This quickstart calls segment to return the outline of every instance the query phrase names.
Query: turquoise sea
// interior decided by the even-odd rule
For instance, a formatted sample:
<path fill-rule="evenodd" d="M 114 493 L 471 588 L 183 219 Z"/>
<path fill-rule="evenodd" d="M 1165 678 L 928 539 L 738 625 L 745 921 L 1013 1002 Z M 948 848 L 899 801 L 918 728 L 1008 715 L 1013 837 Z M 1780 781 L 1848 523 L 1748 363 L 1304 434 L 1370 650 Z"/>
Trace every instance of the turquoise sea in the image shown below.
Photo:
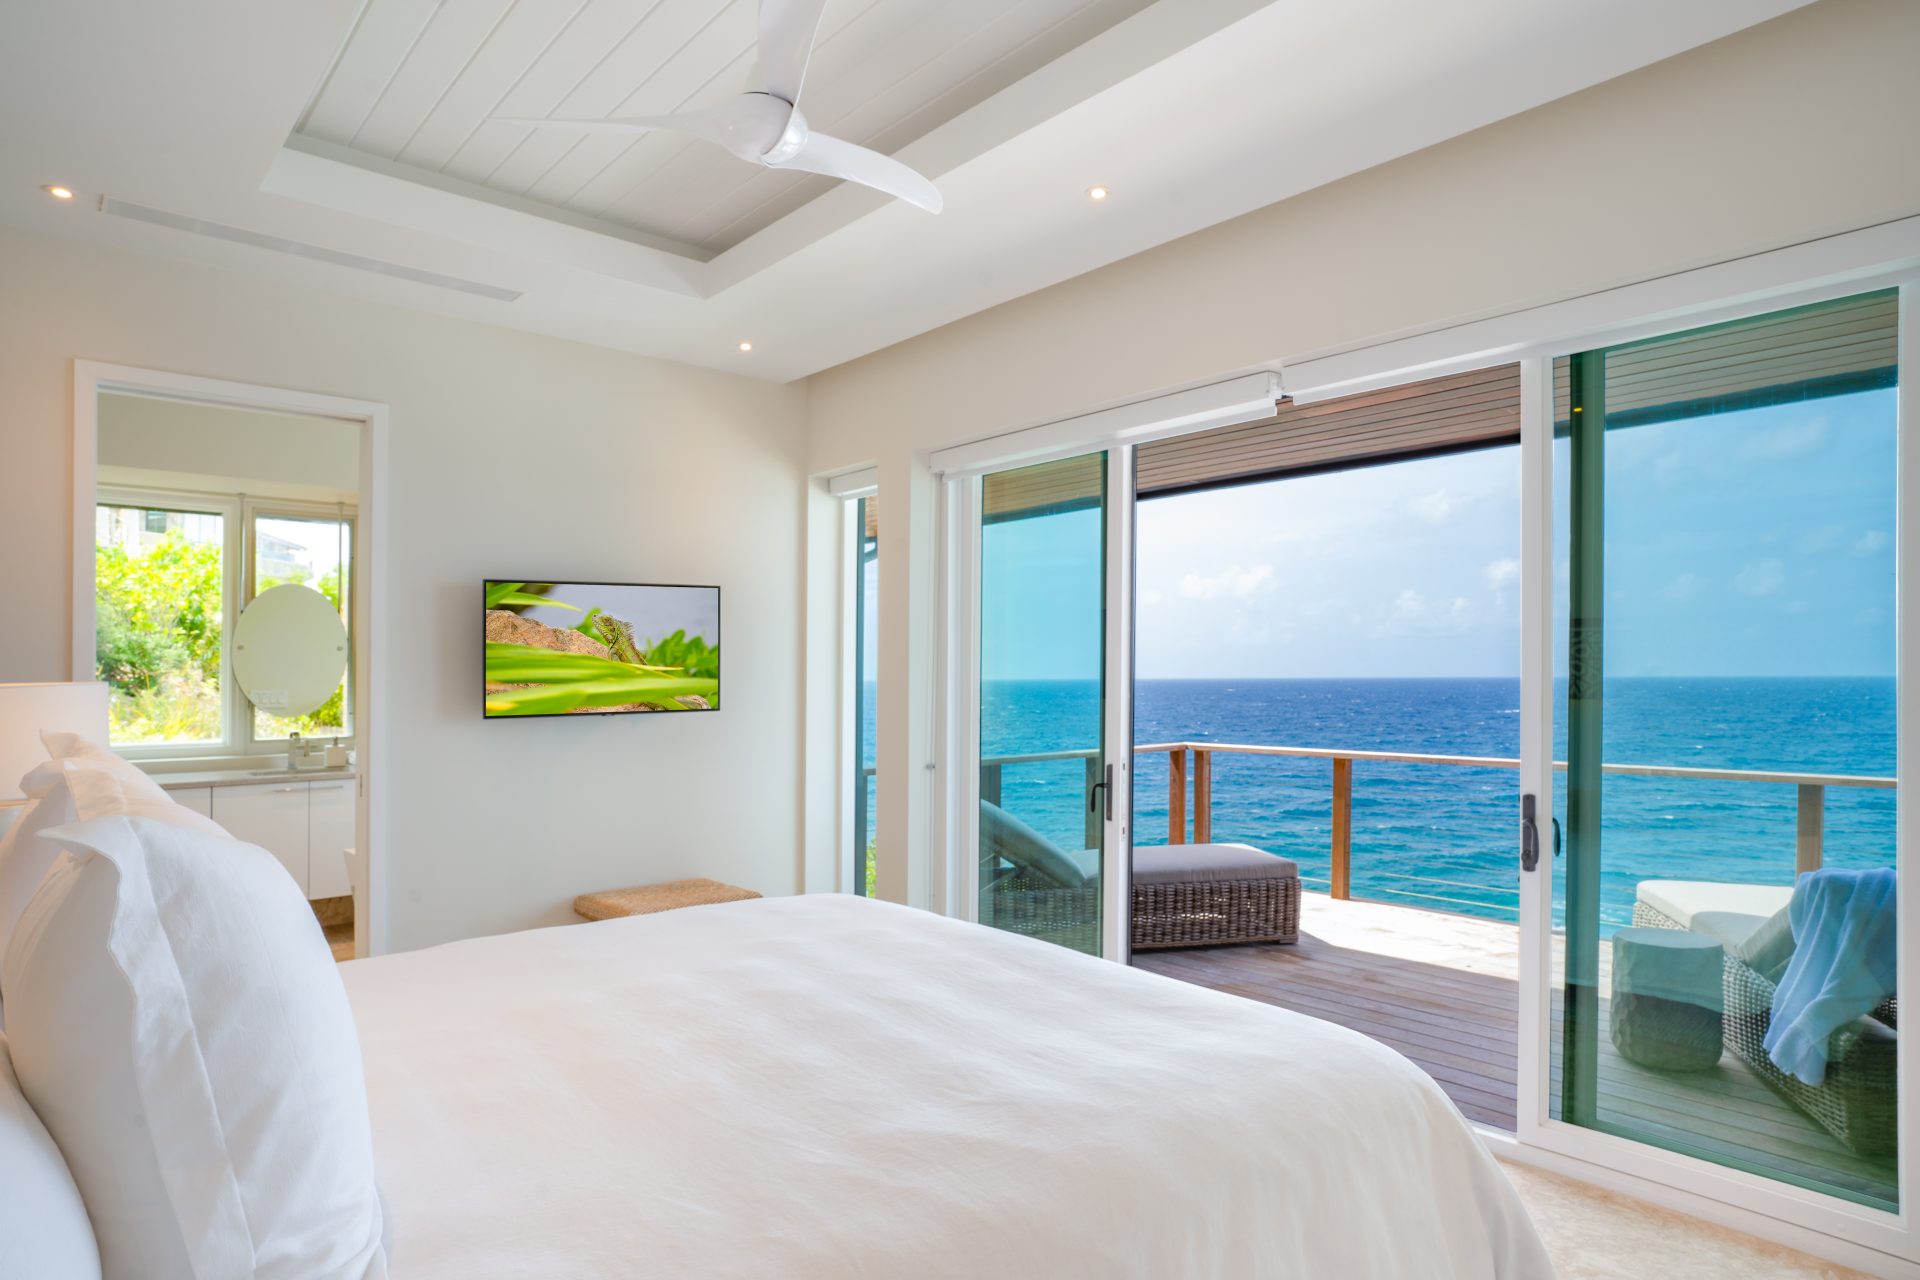
<path fill-rule="evenodd" d="M 1504 757 L 1518 756 L 1519 681 L 1511 679 L 1208 680 L 1142 680 L 1137 684 L 1135 742 L 1212 741 Z M 1645 679 L 1615 679 L 1606 685 L 1605 754 L 1609 762 L 1877 776 L 1894 773 L 1894 685 L 1892 679 Z M 1517 918 L 1517 774 L 1514 770 L 1360 762 L 1354 776 L 1353 892 L 1358 896 L 1509 920 Z M 1604 784 L 1603 924 L 1614 928 L 1629 922 L 1635 882 L 1649 877 L 1789 884 L 1793 876 L 1796 790 L 1792 785 L 1611 777 Z M 1328 873 L 1330 765 L 1326 760 L 1214 756 L 1213 838 L 1246 843 L 1296 858 L 1309 888 L 1325 888 Z M 1099 691 L 1092 681 L 989 681 L 983 696 L 983 757 L 1082 749 L 1097 740 Z M 1083 846 L 1084 764 L 1070 760 L 1006 766 L 1002 804 L 1063 846 Z M 1829 787 L 1825 807 L 1826 865 L 1856 867 L 1891 864 L 1894 845 L 1894 791 Z M 1167 840 L 1167 756 L 1139 757 L 1135 816 L 1138 844 Z"/>

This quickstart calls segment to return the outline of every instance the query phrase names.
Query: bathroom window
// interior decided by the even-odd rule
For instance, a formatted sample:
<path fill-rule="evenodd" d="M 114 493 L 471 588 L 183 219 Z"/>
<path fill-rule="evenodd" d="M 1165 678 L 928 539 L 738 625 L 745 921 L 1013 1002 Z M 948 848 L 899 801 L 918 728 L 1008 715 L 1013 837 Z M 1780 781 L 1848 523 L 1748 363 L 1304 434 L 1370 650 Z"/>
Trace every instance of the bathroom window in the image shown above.
<path fill-rule="evenodd" d="M 110 686 L 110 743 L 139 756 L 284 750 L 291 733 L 346 744 L 351 740 L 351 668 L 327 703 L 302 717 L 278 717 L 252 707 L 231 677 L 231 624 L 255 597 L 279 585 L 298 584 L 320 592 L 339 610 L 353 644 L 350 605 L 356 514 L 352 506 L 247 499 L 243 495 L 101 486 L 96 507 L 96 678 Z"/>
<path fill-rule="evenodd" d="M 215 745 L 226 740 L 223 628 L 231 598 L 227 576 L 232 561 L 227 543 L 233 524 L 231 506 L 180 495 L 104 495 L 96 510 L 96 678 L 110 686 L 110 739 L 115 746 Z"/>

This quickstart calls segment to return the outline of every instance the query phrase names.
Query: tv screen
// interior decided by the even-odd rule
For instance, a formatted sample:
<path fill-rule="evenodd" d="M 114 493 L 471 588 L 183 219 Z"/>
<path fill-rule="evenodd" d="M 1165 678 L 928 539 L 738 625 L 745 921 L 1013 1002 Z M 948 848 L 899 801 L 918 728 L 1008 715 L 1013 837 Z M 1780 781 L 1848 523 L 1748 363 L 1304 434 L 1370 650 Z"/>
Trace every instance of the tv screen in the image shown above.
<path fill-rule="evenodd" d="M 498 581 L 485 582 L 485 717 L 609 714 L 718 710 L 720 703 L 720 588 L 714 586 Z"/>

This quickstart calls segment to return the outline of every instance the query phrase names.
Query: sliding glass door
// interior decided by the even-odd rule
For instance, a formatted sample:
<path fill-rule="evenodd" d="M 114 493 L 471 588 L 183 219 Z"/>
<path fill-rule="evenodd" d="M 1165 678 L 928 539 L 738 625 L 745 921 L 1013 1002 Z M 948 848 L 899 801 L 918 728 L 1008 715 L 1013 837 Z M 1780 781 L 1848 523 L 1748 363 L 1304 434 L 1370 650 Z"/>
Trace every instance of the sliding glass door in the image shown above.
<path fill-rule="evenodd" d="M 1098 453 L 988 474 L 980 480 L 978 534 L 978 685 L 977 908 L 980 923 L 1102 955 L 1111 783 L 1107 740 L 1110 673 L 1107 650 L 1109 550 L 1108 454 Z"/>
<path fill-rule="evenodd" d="M 1896 1212 L 1901 1200 L 1897 1161 L 1897 779 L 1898 299 L 1891 290 L 1572 355 L 1553 366 L 1552 681 L 1553 796 L 1533 826 L 1551 905 L 1536 916 L 1547 995 L 1541 1072 L 1547 1127 L 1606 1136 L 1580 1153 L 1629 1164 L 1632 1149 L 1691 1157 L 1769 1186 Z"/>

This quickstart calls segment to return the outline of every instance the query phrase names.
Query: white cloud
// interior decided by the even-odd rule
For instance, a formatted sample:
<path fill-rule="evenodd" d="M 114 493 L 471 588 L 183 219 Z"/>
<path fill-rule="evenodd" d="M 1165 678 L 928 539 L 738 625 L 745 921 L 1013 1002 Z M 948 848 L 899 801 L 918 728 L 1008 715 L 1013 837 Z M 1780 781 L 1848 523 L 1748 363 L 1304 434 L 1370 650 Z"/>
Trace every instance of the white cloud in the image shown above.
<path fill-rule="evenodd" d="M 1156 589 L 1149 588 L 1142 591 L 1138 598 L 1141 606 L 1156 606 L 1164 602 L 1165 598 L 1162 592 Z"/>
<path fill-rule="evenodd" d="M 1436 524 L 1445 523 L 1453 514 L 1459 505 L 1446 489 L 1440 489 L 1413 499 L 1407 505 L 1413 514 L 1427 523 Z"/>
<path fill-rule="evenodd" d="M 1432 601 L 1415 589 L 1405 588 L 1395 599 L 1391 616 L 1383 628 L 1383 632 L 1402 630 L 1422 631 L 1457 630 L 1471 621 L 1472 603 L 1465 596 L 1456 596 L 1443 601 Z"/>
<path fill-rule="evenodd" d="M 1699 594 L 1701 584 L 1697 574 L 1687 572 L 1677 576 L 1664 587 L 1661 592 L 1662 596 L 1670 601 L 1682 602 L 1693 599 Z"/>
<path fill-rule="evenodd" d="M 1824 415 L 1800 421 L 1787 423 L 1749 434 L 1741 443 L 1739 451 L 1743 457 L 1755 459 L 1786 459 L 1816 452 L 1825 442 L 1828 432 L 1828 422 Z"/>
<path fill-rule="evenodd" d="M 1872 556 L 1885 549 L 1890 543 L 1889 535 L 1883 531 L 1873 530 L 1864 534 L 1854 542 L 1851 549 L 1855 556 Z"/>
<path fill-rule="evenodd" d="M 1486 565 L 1482 573 L 1484 583 L 1490 590 L 1499 591 L 1518 584 L 1521 570 L 1519 561 L 1514 558 L 1502 558 Z"/>
<path fill-rule="evenodd" d="M 1263 564 L 1244 569 L 1235 564 L 1217 574 L 1209 576 L 1190 571 L 1183 575 L 1179 584 L 1180 595 L 1191 599 L 1246 598 L 1262 592 L 1272 590 L 1275 585 L 1274 566 Z"/>
<path fill-rule="evenodd" d="M 1736 574 L 1733 584 L 1736 590 L 1744 594 L 1757 597 L 1771 595 L 1779 592 L 1785 584 L 1785 573 L 1782 564 L 1776 560 L 1767 560 L 1746 565 Z"/>

